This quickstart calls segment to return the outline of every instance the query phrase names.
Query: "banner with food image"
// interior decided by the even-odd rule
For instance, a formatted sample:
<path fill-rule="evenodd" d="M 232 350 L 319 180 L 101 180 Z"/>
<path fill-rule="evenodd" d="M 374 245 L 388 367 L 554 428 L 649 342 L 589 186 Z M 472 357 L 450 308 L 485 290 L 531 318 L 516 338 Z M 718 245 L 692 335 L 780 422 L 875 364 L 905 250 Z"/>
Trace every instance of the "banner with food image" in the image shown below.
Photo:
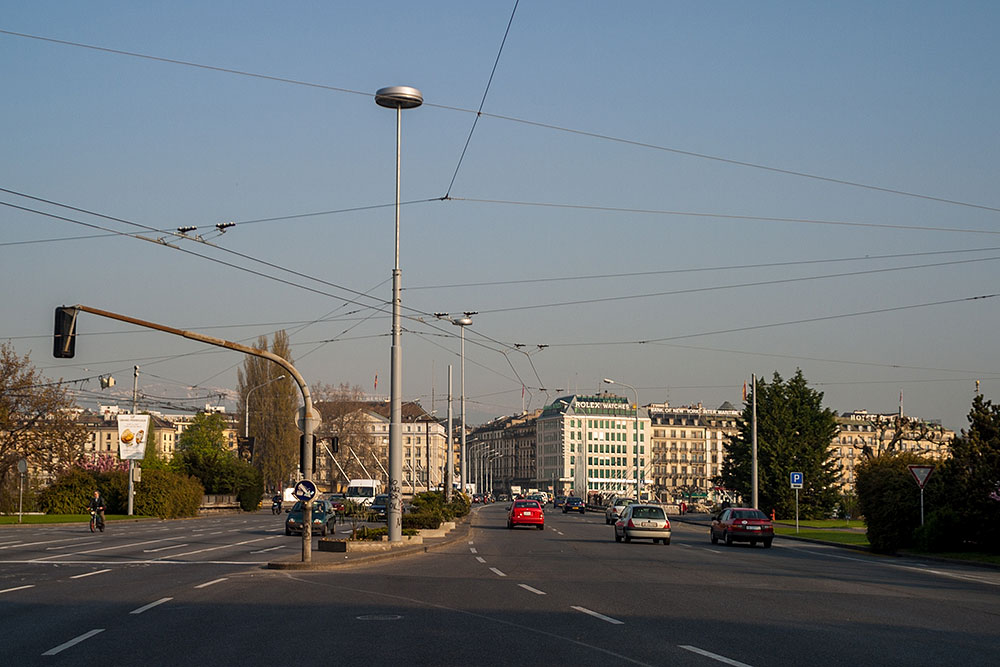
<path fill-rule="evenodd" d="M 146 439 L 149 426 L 149 415 L 132 415 L 118 414 L 117 418 L 119 441 L 119 459 L 124 460 L 140 460 L 144 458 Z"/>

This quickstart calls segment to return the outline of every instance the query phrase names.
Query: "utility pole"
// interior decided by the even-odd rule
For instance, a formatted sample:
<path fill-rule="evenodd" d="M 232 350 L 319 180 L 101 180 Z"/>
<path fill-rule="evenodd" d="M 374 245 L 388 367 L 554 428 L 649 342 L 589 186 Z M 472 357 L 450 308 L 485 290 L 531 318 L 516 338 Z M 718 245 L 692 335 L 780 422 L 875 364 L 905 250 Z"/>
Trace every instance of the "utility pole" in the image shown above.
<path fill-rule="evenodd" d="M 453 487 L 454 465 L 454 453 L 452 427 L 453 421 L 453 417 L 452 408 L 453 404 L 452 387 L 452 365 L 449 364 L 448 369 L 447 430 L 446 437 L 447 441 L 446 462 L 445 487 L 445 501 L 450 503 L 452 499 Z"/>
<path fill-rule="evenodd" d="M 756 383 L 756 377 L 754 373 L 752 376 L 752 398 L 753 402 L 752 413 L 752 506 L 759 509 L 758 502 L 758 452 L 757 429 L 757 406 Z"/>
<path fill-rule="evenodd" d="M 129 458 L 128 465 L 128 501 L 127 514 L 131 517 L 134 513 L 134 467 L 135 461 Z M 137 416 L 137 388 L 139 372 L 139 366 L 135 365 L 134 370 L 133 397 L 132 402 L 132 414 Z"/>

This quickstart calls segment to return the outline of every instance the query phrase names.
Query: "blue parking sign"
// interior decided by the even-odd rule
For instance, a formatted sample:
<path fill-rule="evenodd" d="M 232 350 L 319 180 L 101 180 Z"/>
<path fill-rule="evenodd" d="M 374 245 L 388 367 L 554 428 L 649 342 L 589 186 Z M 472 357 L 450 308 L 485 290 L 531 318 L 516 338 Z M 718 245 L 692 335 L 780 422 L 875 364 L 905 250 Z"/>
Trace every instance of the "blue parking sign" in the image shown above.
<path fill-rule="evenodd" d="M 791 488 L 798 489 L 803 487 L 804 476 L 802 472 L 790 472 L 790 478 Z"/>

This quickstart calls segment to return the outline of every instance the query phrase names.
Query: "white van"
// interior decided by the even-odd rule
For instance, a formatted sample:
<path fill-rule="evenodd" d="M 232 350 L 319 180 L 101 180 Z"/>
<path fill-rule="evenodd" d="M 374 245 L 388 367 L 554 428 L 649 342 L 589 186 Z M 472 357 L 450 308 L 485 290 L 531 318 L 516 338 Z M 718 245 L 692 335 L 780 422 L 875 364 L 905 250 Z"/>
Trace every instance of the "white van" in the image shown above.
<path fill-rule="evenodd" d="M 351 479 L 346 494 L 346 501 L 360 505 L 369 506 L 373 503 L 375 496 L 382 492 L 382 484 L 379 480 L 373 479 Z"/>

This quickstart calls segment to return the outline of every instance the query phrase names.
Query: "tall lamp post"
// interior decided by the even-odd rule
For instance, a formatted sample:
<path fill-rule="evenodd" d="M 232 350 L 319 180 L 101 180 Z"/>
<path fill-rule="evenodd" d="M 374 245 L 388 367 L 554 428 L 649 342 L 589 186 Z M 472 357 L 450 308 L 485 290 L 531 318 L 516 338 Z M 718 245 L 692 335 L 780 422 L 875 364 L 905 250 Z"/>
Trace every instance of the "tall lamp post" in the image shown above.
<path fill-rule="evenodd" d="M 460 491 L 464 493 L 468 479 L 467 455 L 466 446 L 466 420 L 465 397 L 465 327 L 472 325 L 472 316 L 478 314 L 478 311 L 465 311 L 463 317 L 449 319 L 453 324 L 461 328 L 461 396 L 460 400 L 461 422 L 460 440 L 461 444 L 460 451 Z M 448 313 L 434 313 L 438 317 L 447 317 Z"/>
<path fill-rule="evenodd" d="M 614 379 L 604 378 L 604 382 L 608 384 L 618 384 L 633 390 L 635 397 L 635 424 L 634 428 L 635 448 L 634 452 L 635 458 L 636 480 L 636 501 L 641 503 L 640 490 L 640 475 L 639 452 L 639 406 L 637 390 L 631 385 L 621 382 L 616 382 Z"/>
<path fill-rule="evenodd" d="M 421 92 L 415 88 L 404 86 L 380 88 L 375 94 L 376 105 L 396 109 L 396 181 L 395 204 L 395 244 L 394 267 L 392 273 L 392 315 L 391 352 L 389 450 L 389 489 L 390 499 L 387 514 L 389 542 L 402 542 L 402 494 L 401 487 L 402 471 L 401 398 L 402 365 L 400 341 L 401 323 L 401 275 L 399 264 L 401 117 L 401 110 L 419 107 L 423 101 Z"/>
<path fill-rule="evenodd" d="M 286 377 L 284 374 L 282 374 L 261 384 L 256 385 L 248 390 L 245 401 L 245 437 L 249 438 L 249 402 L 252 391 L 270 384 Z"/>

